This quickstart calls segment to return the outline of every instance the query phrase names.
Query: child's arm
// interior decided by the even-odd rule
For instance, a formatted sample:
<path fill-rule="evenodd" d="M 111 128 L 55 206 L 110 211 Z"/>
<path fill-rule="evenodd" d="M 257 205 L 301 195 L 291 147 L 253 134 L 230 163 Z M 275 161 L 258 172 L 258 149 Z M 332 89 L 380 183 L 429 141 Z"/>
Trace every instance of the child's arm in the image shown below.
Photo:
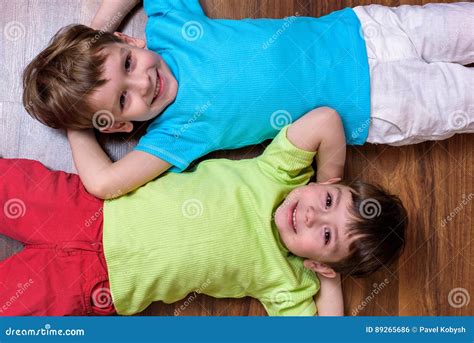
<path fill-rule="evenodd" d="M 318 277 L 320 281 L 320 289 L 316 299 L 316 305 L 318 309 L 318 314 L 321 316 L 344 316 L 344 307 L 342 290 L 340 274 L 338 274 L 333 278 L 328 278 L 318 274 Z"/>
<path fill-rule="evenodd" d="M 288 129 L 287 135 L 289 140 L 298 148 L 309 151 L 317 151 L 316 157 L 317 167 L 317 182 L 323 182 L 331 178 L 342 178 L 343 174 L 346 154 L 346 147 L 344 131 L 342 122 L 337 112 L 330 108 L 326 107 L 320 107 L 309 112 L 294 122 Z"/>
<path fill-rule="evenodd" d="M 125 16 L 141 1 L 139 0 L 102 0 L 102 2 L 90 25 L 93 29 L 109 32 L 114 32 L 118 27 L 122 21 Z"/>
<path fill-rule="evenodd" d="M 150 154 L 140 151 L 132 151 L 118 161 L 112 162 L 99 145 L 95 137 L 93 130 L 68 130 L 68 138 L 70 143 L 75 164 L 80 177 L 87 191 L 98 198 L 105 199 L 117 197 L 125 194 L 141 186 L 155 178 L 171 167 L 171 165 L 163 160 Z"/>

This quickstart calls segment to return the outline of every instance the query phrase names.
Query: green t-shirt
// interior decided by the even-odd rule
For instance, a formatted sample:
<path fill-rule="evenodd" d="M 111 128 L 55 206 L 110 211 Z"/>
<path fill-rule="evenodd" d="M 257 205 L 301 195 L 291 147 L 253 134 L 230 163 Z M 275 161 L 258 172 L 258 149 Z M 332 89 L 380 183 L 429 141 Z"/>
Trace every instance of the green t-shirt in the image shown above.
<path fill-rule="evenodd" d="M 103 241 L 113 301 L 118 313 L 128 315 L 142 311 L 154 301 L 175 302 L 194 292 L 201 293 L 218 298 L 238 298 L 246 296 L 254 297 L 262 303 L 269 315 L 313 315 L 317 312 L 313 297 L 319 289 L 319 282 L 315 274 L 304 267 L 302 259 L 289 253 L 280 241 L 278 231 L 273 220 L 274 212 L 292 189 L 306 184 L 314 172 L 310 165 L 316 153 L 300 150 L 290 143 L 286 136 L 287 128 L 284 128 L 258 158 L 236 161 L 224 159 L 208 160 L 199 164 L 194 171 L 180 174 L 169 173 L 122 197 L 104 202 L 104 232 Z"/>

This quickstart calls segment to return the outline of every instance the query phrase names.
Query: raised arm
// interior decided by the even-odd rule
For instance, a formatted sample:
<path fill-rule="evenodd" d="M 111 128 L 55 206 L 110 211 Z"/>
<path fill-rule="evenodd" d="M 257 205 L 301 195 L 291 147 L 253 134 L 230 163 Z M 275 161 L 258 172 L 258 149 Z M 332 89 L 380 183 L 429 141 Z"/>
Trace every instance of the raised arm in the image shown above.
<path fill-rule="evenodd" d="M 318 278 L 320 279 L 320 290 L 316 297 L 316 305 L 318 309 L 318 314 L 321 316 L 344 316 L 344 306 L 342 288 L 340 275 L 338 274 L 333 278 L 329 278 L 318 274 Z"/>
<path fill-rule="evenodd" d="M 76 168 L 83 183 L 88 192 L 97 197 L 103 199 L 108 199 L 118 197 L 127 193 L 139 187 L 152 180 L 170 168 L 170 164 L 150 154 L 139 151 L 132 151 L 118 161 L 112 162 L 99 145 L 95 137 L 93 130 L 68 130 L 68 137 L 71 147 Z"/>
<path fill-rule="evenodd" d="M 101 4 L 90 25 L 93 29 L 109 32 L 114 32 L 118 27 L 124 18 L 141 0 L 102 0 Z"/>
<path fill-rule="evenodd" d="M 317 151 L 316 157 L 317 167 L 317 182 L 323 182 L 333 178 L 342 178 L 343 174 L 346 155 L 346 147 L 344 131 L 341 119 L 335 110 L 327 107 L 320 107 L 309 112 L 294 122 L 289 128 L 287 134 L 290 141 L 299 148 L 309 151 Z"/>

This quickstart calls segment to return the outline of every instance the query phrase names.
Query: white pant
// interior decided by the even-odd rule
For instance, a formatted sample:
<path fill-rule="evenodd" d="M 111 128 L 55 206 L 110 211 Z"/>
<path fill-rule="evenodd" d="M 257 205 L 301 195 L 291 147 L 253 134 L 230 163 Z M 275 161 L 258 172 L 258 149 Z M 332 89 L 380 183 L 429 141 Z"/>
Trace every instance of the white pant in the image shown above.
<path fill-rule="evenodd" d="M 448 4 L 428 4 L 424 6 L 413 6 L 387 7 L 379 5 L 360 6 L 353 9 L 361 22 L 368 55 L 371 85 L 371 122 L 367 142 L 395 145 L 413 144 L 428 140 L 446 139 L 457 133 L 474 132 L 474 68 L 469 68 L 462 65 L 474 63 L 474 3 L 466 3 Z"/>

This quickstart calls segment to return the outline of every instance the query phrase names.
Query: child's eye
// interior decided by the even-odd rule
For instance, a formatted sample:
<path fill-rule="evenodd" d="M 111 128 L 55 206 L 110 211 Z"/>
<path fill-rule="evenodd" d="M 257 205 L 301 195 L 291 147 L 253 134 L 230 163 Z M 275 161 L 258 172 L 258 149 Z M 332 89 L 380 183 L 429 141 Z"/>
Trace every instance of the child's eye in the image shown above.
<path fill-rule="evenodd" d="M 330 240 L 331 236 L 330 231 L 326 228 L 324 228 L 324 235 L 325 245 L 327 245 Z"/>
<path fill-rule="evenodd" d="M 131 56 L 132 55 L 128 54 L 125 60 L 124 66 L 126 71 L 129 72 L 131 71 L 129 70 L 131 66 Z"/>
<path fill-rule="evenodd" d="M 327 210 L 330 206 L 331 208 L 332 202 L 332 197 L 330 193 L 327 193 L 326 202 L 325 206 Z"/>
<path fill-rule="evenodd" d="M 122 93 L 122 95 L 120 97 L 120 106 L 121 110 L 124 108 L 126 99 L 126 93 Z"/>

